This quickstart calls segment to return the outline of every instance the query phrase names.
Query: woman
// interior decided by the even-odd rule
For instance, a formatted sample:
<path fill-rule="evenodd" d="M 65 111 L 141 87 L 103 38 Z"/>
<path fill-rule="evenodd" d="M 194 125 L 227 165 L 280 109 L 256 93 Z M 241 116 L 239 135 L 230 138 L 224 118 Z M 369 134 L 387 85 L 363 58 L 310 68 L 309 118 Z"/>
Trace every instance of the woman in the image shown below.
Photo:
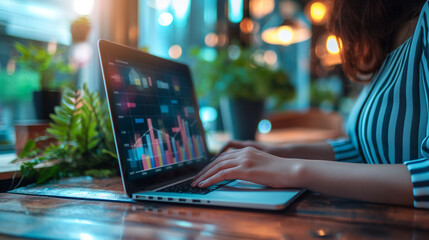
<path fill-rule="evenodd" d="M 193 182 L 193 186 L 206 187 L 226 179 L 238 179 L 247 180 L 277 188 L 298 187 L 339 197 L 383 203 L 429 208 L 429 131 L 428 124 L 429 92 L 429 2 L 425 0 L 365 0 L 333 0 L 332 5 L 332 12 L 337 13 L 330 18 L 330 30 L 342 40 L 342 51 L 343 69 L 352 80 L 368 82 L 360 96 L 348 120 L 348 132 L 349 138 L 330 141 L 324 143 L 275 147 L 252 142 L 230 142 L 221 151 L 219 157 L 199 173 Z M 225 151 L 231 147 L 235 150 Z"/>

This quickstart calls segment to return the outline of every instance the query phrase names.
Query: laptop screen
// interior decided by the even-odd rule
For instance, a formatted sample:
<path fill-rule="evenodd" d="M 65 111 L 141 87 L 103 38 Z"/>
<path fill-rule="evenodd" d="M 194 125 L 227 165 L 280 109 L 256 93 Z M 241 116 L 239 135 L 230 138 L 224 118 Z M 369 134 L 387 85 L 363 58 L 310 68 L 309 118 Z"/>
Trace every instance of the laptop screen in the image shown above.
<path fill-rule="evenodd" d="M 106 54 L 105 58 L 101 53 L 105 81 L 114 128 L 117 148 L 123 168 L 122 173 L 129 181 L 137 181 L 142 178 L 185 167 L 208 159 L 208 154 L 204 138 L 204 134 L 198 114 L 193 87 L 188 68 L 183 65 L 142 53 L 136 50 L 134 54 Z"/>
<path fill-rule="evenodd" d="M 203 134 L 197 126 L 196 112 L 193 103 L 193 91 L 186 83 L 190 81 L 185 76 L 165 70 L 160 71 L 135 62 L 127 62 L 118 59 L 109 63 L 115 88 L 113 101 L 117 113 L 120 138 L 127 155 L 128 174 L 132 178 L 169 168 L 175 165 L 179 166 L 188 161 L 198 160 L 205 157 L 205 149 L 203 139 Z"/>

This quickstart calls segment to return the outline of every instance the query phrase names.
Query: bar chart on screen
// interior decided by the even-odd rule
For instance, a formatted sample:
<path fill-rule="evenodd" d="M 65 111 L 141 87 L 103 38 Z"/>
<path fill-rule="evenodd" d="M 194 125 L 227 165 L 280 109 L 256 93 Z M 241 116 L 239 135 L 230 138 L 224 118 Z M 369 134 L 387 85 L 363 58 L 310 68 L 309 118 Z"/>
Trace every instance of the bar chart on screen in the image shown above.
<path fill-rule="evenodd" d="M 117 81 L 119 87 L 114 93 L 115 105 L 118 112 L 118 125 L 121 142 L 124 148 L 130 175 L 138 173 L 143 173 L 147 170 L 167 168 L 173 165 L 179 165 L 185 162 L 189 163 L 193 160 L 197 161 L 206 157 L 204 137 L 194 105 L 193 93 L 186 79 L 182 76 L 165 72 L 143 70 L 137 67 L 114 64 L 112 79 Z"/>
<path fill-rule="evenodd" d="M 134 143 L 130 145 L 128 152 L 131 169 L 137 170 L 138 166 L 143 166 L 143 170 L 148 170 L 154 168 L 165 166 L 186 161 L 200 158 L 204 156 L 203 140 L 201 135 L 197 134 L 191 134 L 190 129 L 194 123 L 190 124 L 179 116 L 177 116 L 177 126 L 171 127 L 170 131 L 164 130 L 164 131 L 153 127 L 152 118 L 147 118 L 146 120 L 148 129 L 144 134 L 134 133 Z M 141 161 L 141 165 L 137 164 Z"/>

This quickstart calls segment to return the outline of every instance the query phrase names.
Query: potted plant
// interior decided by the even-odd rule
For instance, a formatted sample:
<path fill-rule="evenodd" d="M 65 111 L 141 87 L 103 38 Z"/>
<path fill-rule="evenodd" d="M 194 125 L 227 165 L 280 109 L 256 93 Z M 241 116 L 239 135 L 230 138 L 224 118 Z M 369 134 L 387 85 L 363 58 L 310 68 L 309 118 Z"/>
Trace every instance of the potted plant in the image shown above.
<path fill-rule="evenodd" d="M 51 114 L 52 123 L 51 121 L 45 135 L 28 140 L 20 153 L 14 163 L 21 163 L 21 176 L 30 179 L 36 179 L 36 183 L 40 184 L 52 179 L 57 179 L 76 176 L 110 177 L 118 174 L 117 158 L 113 134 L 107 102 L 99 96 L 98 92 L 91 92 L 84 83 L 83 88 L 76 90 L 76 91 L 66 88 L 62 97 L 61 104 L 55 108 L 55 113 Z M 44 141 L 51 138 L 52 143 L 42 147 L 36 146 L 40 141 Z"/>
<path fill-rule="evenodd" d="M 88 37 L 91 27 L 89 19 L 85 16 L 81 16 L 73 21 L 71 25 L 70 32 L 71 30 L 72 39 L 73 43 L 85 42 Z"/>
<path fill-rule="evenodd" d="M 241 49 L 237 48 L 231 54 L 231 50 L 223 49 L 219 50 L 216 57 L 213 61 L 205 60 L 202 56 L 202 50 L 194 50 L 193 53 L 199 59 L 194 70 L 197 91 L 200 96 L 206 96 L 211 99 L 220 102 L 221 111 L 225 129 L 231 133 L 234 139 L 254 139 L 257 126 L 263 113 L 265 101 L 270 98 L 274 103 L 275 107 L 279 107 L 282 103 L 293 98 L 295 94 L 294 89 L 289 80 L 289 76 L 284 71 L 273 69 L 263 63 L 258 63 L 255 52 L 250 49 Z"/>
<path fill-rule="evenodd" d="M 16 42 L 15 47 L 19 54 L 17 61 L 21 64 L 21 66 L 37 73 L 39 77 L 40 91 L 33 91 L 33 100 L 36 112 L 37 119 L 42 120 L 49 120 L 49 114 L 54 113 L 54 107 L 60 104 L 61 98 L 60 84 L 54 82 L 57 73 L 63 73 L 70 74 L 72 70 L 59 53 L 50 53 L 43 47 L 37 46 L 32 44 L 28 45 L 24 45 Z"/>

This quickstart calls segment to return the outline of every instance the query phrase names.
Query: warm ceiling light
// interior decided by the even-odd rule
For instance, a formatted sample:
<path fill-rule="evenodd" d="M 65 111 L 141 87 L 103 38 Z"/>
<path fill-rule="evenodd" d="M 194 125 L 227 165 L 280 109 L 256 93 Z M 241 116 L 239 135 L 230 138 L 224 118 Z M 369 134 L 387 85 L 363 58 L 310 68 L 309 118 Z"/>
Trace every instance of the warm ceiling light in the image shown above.
<path fill-rule="evenodd" d="M 312 22 L 317 23 L 319 23 L 323 21 L 326 15 L 327 10 L 325 5 L 323 3 L 319 2 L 313 2 L 310 7 L 310 14 Z"/>
<path fill-rule="evenodd" d="M 305 13 L 310 20 L 312 24 L 317 25 L 321 25 L 325 23 L 327 19 L 328 13 L 328 7 L 326 3 L 326 0 L 313 0 L 315 1 L 311 1 L 306 5 L 305 9 Z"/>
<path fill-rule="evenodd" d="M 277 29 L 277 33 L 279 40 L 283 43 L 288 44 L 292 41 L 294 33 L 293 34 L 293 29 L 289 26 L 281 26 Z"/>
<path fill-rule="evenodd" d="M 337 39 L 334 35 L 329 35 L 327 38 L 326 43 L 326 47 L 327 51 L 331 54 L 338 54 L 340 50 L 340 48 Z"/>
<path fill-rule="evenodd" d="M 326 34 L 319 36 L 316 42 L 315 49 L 314 48 L 315 54 L 320 60 L 322 66 L 325 67 L 331 67 L 335 65 L 341 64 L 341 57 L 339 53 L 341 52 L 342 48 L 342 44 L 341 39 L 336 37 L 335 35 L 329 34 Z"/>
<path fill-rule="evenodd" d="M 305 25 L 305 24 L 296 20 L 287 20 L 280 26 L 266 29 L 262 34 L 262 40 L 267 43 L 275 45 L 289 45 L 294 43 L 301 42 L 307 40 L 311 37 L 311 33 L 309 29 Z"/>

